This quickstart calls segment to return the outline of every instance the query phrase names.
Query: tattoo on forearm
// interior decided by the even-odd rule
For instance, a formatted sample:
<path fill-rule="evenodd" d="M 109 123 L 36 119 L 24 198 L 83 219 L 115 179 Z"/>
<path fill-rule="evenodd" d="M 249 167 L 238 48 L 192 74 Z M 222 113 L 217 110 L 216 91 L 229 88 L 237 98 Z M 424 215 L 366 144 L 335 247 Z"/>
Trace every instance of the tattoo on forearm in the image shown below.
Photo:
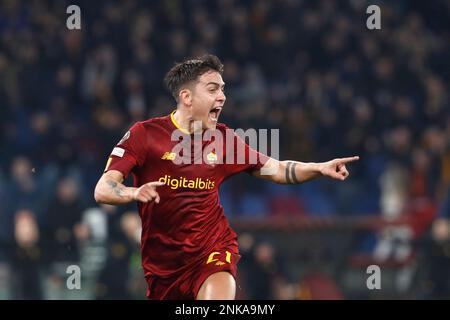
<path fill-rule="evenodd" d="M 286 180 L 288 184 L 291 184 L 292 182 L 289 175 L 290 173 L 290 168 L 292 164 L 291 162 L 288 162 L 287 165 L 285 172 L 285 174 Z"/>
<path fill-rule="evenodd" d="M 299 182 L 296 176 L 295 171 L 295 170 L 297 163 L 293 162 L 288 162 L 287 165 L 285 173 L 287 183 L 289 184 L 293 184 L 297 183 L 298 184 Z"/>
<path fill-rule="evenodd" d="M 109 180 L 108 179 L 107 184 L 110 186 L 117 196 L 121 197 L 124 195 L 122 194 L 124 190 L 122 187 L 118 186 L 117 182 Z"/>

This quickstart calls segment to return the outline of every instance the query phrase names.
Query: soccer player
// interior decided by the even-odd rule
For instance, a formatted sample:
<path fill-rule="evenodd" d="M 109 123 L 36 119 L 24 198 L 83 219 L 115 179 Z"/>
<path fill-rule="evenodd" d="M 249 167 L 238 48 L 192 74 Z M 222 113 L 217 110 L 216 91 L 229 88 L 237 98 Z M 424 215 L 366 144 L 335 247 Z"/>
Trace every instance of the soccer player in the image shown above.
<path fill-rule="evenodd" d="M 345 180 L 349 174 L 346 168 L 347 163 L 358 160 L 358 157 L 341 158 L 321 163 L 307 163 L 292 161 L 279 161 L 256 151 L 235 134 L 220 145 L 215 143 L 220 139 L 204 137 L 201 141 L 202 150 L 213 146 L 205 161 L 194 161 L 200 156 L 195 150 L 195 139 L 187 139 L 199 133 L 205 135 L 207 131 L 221 133 L 224 138 L 230 129 L 217 121 L 225 104 L 224 83 L 222 77 L 223 65 L 215 55 L 207 55 L 176 64 L 166 75 L 165 83 L 177 102 L 176 109 L 169 115 L 135 123 L 112 151 L 103 174 L 95 189 L 96 202 L 116 205 L 137 201 L 142 224 L 141 252 L 143 269 L 148 286 L 147 295 L 148 299 L 234 299 L 236 288 L 236 267 L 240 258 L 236 233 L 230 228 L 219 200 L 219 188 L 221 183 L 230 176 L 244 171 L 252 175 L 281 184 L 301 183 L 323 175 L 338 180 Z M 134 179 L 134 187 L 127 187 L 121 183 L 131 173 Z M 246 159 L 256 159 L 256 161 L 238 161 L 240 149 Z M 173 151 L 184 140 L 184 149 L 178 153 Z M 191 162 L 176 162 L 186 156 Z"/>

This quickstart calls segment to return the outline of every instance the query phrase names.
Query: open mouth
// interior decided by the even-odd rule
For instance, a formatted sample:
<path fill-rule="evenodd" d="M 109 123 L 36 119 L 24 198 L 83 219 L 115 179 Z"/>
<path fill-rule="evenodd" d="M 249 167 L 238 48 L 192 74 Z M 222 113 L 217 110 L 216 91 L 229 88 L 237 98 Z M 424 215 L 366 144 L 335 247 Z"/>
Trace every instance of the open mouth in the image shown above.
<path fill-rule="evenodd" d="M 214 108 L 210 110 L 209 115 L 210 120 L 214 121 L 218 121 L 219 116 L 222 109 L 222 107 L 218 106 L 220 107 L 214 107 Z"/>

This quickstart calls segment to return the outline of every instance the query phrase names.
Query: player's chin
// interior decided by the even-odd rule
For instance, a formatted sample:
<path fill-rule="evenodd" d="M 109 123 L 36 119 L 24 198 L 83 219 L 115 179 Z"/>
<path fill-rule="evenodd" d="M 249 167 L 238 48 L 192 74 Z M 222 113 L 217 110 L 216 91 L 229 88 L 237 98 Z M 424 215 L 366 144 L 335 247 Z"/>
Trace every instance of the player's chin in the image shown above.
<path fill-rule="evenodd" d="M 219 121 L 208 118 L 204 123 L 204 128 L 207 130 L 212 130 L 216 129 L 217 123 Z"/>

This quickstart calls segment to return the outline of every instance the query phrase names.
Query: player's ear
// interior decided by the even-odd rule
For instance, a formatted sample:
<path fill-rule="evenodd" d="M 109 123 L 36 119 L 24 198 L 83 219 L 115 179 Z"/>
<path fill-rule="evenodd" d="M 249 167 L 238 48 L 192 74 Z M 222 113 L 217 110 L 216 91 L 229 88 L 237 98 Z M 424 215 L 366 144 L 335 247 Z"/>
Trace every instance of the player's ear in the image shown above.
<path fill-rule="evenodd" d="M 179 94 L 179 98 L 181 103 L 187 106 L 191 106 L 192 102 L 192 91 L 186 88 L 181 90 L 180 90 Z"/>

